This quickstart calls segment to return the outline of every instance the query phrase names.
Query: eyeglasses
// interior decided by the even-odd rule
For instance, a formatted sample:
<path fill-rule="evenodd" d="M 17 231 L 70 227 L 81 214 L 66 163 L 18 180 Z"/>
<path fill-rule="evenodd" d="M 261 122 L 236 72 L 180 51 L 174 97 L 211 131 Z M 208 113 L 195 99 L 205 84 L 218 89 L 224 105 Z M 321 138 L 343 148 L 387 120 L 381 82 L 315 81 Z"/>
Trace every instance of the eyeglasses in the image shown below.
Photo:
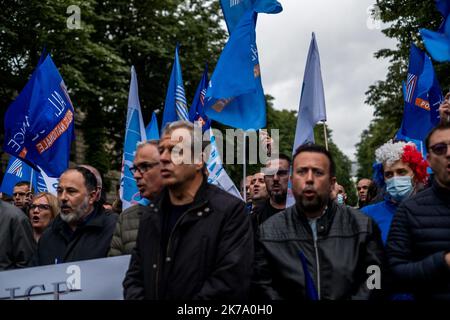
<path fill-rule="evenodd" d="M 160 162 L 151 162 L 153 163 L 147 162 L 143 162 L 143 163 L 136 165 L 134 165 L 129 168 L 132 173 L 135 174 L 136 172 L 140 172 L 138 173 L 142 174 L 146 172 L 156 166 L 160 164 Z"/>
<path fill-rule="evenodd" d="M 439 156 L 446 154 L 448 150 L 448 145 L 450 145 L 450 144 L 442 142 L 443 143 L 438 143 L 432 146 L 430 146 L 431 151 L 435 154 Z"/>
<path fill-rule="evenodd" d="M 34 209 L 38 208 L 38 211 L 44 210 L 48 210 L 50 209 L 50 205 L 46 204 L 41 204 L 35 205 L 37 204 L 31 204 L 30 206 L 30 210 L 34 210 Z"/>
<path fill-rule="evenodd" d="M 266 170 L 265 173 L 265 177 L 272 178 L 276 175 L 279 177 L 284 177 L 288 176 L 289 172 L 290 171 L 285 169 L 281 169 L 276 171 L 274 170 Z"/>

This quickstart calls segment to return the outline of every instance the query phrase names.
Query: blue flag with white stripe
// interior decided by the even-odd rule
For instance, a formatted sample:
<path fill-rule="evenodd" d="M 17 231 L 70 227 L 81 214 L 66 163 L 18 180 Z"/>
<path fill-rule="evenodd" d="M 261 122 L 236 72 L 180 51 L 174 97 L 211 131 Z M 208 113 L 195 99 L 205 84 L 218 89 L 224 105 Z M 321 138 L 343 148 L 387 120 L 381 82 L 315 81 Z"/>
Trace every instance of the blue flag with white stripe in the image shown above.
<path fill-rule="evenodd" d="M 440 104 L 443 99 L 442 92 L 436 76 L 434 70 L 431 60 L 425 53 L 413 44 L 411 44 L 407 80 L 403 85 L 404 105 L 404 112 L 400 131 L 401 135 L 405 136 L 411 139 L 420 140 L 424 140 L 429 131 L 439 122 L 438 115 L 438 109 Z"/>
<path fill-rule="evenodd" d="M 207 90 L 208 84 L 208 68 L 206 65 L 200 82 L 198 86 L 194 97 L 193 102 L 189 110 L 189 119 L 191 122 L 200 121 L 202 125 L 202 132 L 204 132 L 210 128 L 211 124 L 211 120 L 209 120 L 204 111 L 205 99 L 205 95 Z"/>
<path fill-rule="evenodd" d="M 188 113 L 187 104 L 183 83 L 181 68 L 179 60 L 178 49 L 178 44 L 175 50 L 175 56 L 167 91 L 161 128 L 162 131 L 166 124 L 172 122 L 179 120 L 185 120 L 189 121 L 189 117 Z"/>
<path fill-rule="evenodd" d="M 0 187 L 0 191 L 11 196 L 12 195 L 14 186 L 19 182 L 25 181 L 30 182 L 35 194 L 41 192 L 48 192 L 49 190 L 46 179 L 44 177 L 41 172 L 36 171 L 19 158 L 12 156 L 10 156 L 6 170 Z"/>
<path fill-rule="evenodd" d="M 133 174 L 130 169 L 132 167 L 136 149 L 138 143 L 146 140 L 146 134 L 142 116 L 138 93 L 137 76 L 133 65 L 131 69 L 131 76 L 128 102 L 126 126 L 125 133 L 124 152 L 122 160 L 121 178 L 120 187 L 120 197 L 122 201 L 122 208 L 124 210 L 133 205 L 139 203 L 145 205 L 150 202 L 146 199 L 141 197 L 134 178 Z"/>
<path fill-rule="evenodd" d="M 239 24 L 231 35 L 222 52 L 209 83 L 205 98 L 205 114 L 211 119 L 232 127 L 239 128 L 244 130 L 259 129 L 265 127 L 266 123 L 266 109 L 264 92 L 262 87 L 260 69 L 256 44 L 255 22 L 256 14 L 254 11 L 247 11 L 242 17 Z"/>

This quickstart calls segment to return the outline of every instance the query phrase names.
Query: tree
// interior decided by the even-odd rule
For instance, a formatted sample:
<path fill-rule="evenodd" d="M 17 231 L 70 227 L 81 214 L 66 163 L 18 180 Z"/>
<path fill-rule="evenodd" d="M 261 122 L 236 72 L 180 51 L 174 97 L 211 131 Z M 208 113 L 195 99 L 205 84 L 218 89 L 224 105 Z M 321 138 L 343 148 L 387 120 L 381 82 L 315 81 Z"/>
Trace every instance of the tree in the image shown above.
<path fill-rule="evenodd" d="M 81 126 L 86 144 L 85 162 L 97 167 L 103 174 L 112 169 L 120 170 L 121 156 L 123 148 L 127 101 L 131 65 L 135 65 L 138 75 L 140 96 L 145 123 L 149 121 L 152 110 L 162 110 L 176 42 L 180 42 L 180 54 L 188 101 L 192 98 L 206 62 L 214 65 L 224 43 L 226 34 L 220 25 L 220 7 L 217 1 L 151 0 L 147 1 L 101 0 L 71 1 L 67 0 L 53 1 L 41 1 L 1 0 L 2 8 L 0 15 L 0 104 L 0 120 L 3 124 L 4 111 L 24 86 L 36 65 L 43 46 L 49 50 L 68 88 L 76 113 L 84 116 Z M 67 7 L 78 4 L 81 14 L 81 29 L 71 29 L 67 27 L 68 12 Z M 0 134 L 0 142 L 3 142 L 4 129 Z"/>
<path fill-rule="evenodd" d="M 436 9 L 434 0 L 418 1 L 396 0 L 377 0 L 377 5 L 380 11 L 380 20 L 389 26 L 382 30 L 385 35 L 398 41 L 395 49 L 380 49 L 374 56 L 379 59 L 388 58 L 390 62 L 385 80 L 379 81 L 370 87 L 366 94 L 366 103 L 375 107 L 374 113 L 375 117 L 368 129 L 363 132 L 360 141 L 357 145 L 357 157 L 360 167 L 358 173 L 358 178 L 371 177 L 372 173 L 371 169 L 374 158 L 375 149 L 394 136 L 401 123 L 403 111 L 402 83 L 407 75 L 410 43 L 414 43 L 424 51 L 424 47 L 419 32 L 419 28 L 437 29 L 443 19 Z M 434 67 L 442 88 L 448 88 L 450 84 L 450 79 L 448 75 L 450 71 L 450 63 L 438 63 L 434 62 Z"/>

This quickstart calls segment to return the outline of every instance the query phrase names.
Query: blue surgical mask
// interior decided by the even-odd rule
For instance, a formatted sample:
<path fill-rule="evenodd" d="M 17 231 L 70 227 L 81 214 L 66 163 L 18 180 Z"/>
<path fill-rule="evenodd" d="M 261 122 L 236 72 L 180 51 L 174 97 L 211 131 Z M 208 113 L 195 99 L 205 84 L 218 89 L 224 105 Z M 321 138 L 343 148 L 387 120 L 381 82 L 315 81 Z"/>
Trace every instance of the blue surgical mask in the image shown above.
<path fill-rule="evenodd" d="M 410 196 L 413 191 L 412 178 L 409 176 L 397 176 L 386 180 L 386 190 L 394 201 L 399 202 Z"/>
<path fill-rule="evenodd" d="M 343 194 L 338 194 L 336 198 L 338 204 L 344 204 L 344 198 Z"/>

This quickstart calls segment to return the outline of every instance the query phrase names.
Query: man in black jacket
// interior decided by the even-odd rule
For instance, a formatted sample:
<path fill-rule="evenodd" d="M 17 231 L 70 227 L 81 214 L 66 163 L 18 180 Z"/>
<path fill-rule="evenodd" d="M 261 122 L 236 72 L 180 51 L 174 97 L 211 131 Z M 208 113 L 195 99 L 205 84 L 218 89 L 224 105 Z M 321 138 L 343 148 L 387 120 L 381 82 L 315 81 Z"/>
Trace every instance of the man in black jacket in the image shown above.
<path fill-rule="evenodd" d="M 330 199 L 330 193 L 335 182 L 335 166 L 330 153 L 321 146 L 309 144 L 298 147 L 293 158 L 293 168 L 292 187 L 297 204 L 271 217 L 260 226 L 255 259 L 254 290 L 259 299 L 287 299 L 291 300 L 316 299 L 332 300 L 341 299 L 369 299 L 379 286 L 381 265 L 383 258 L 383 247 L 379 230 L 373 221 L 356 210 L 347 206 L 338 204 Z"/>
<path fill-rule="evenodd" d="M 450 300 L 450 147 L 450 123 L 442 123 L 430 131 L 426 139 L 427 159 L 434 173 L 434 179 L 431 187 L 418 193 L 402 203 L 393 219 L 387 242 L 387 252 L 390 268 L 393 274 L 393 279 L 399 288 L 413 292 L 416 299 L 441 299 Z"/>
<path fill-rule="evenodd" d="M 34 265 L 44 265 L 106 257 L 108 252 L 117 218 L 116 214 L 107 214 L 101 205 L 95 203 L 97 199 L 97 179 L 91 171 L 83 167 L 76 167 L 67 170 L 61 175 L 57 191 L 57 195 L 61 210 L 60 214 L 56 217 L 52 223 L 44 232 L 38 244 L 38 249 L 34 261 Z"/>
<path fill-rule="evenodd" d="M 287 155 L 281 154 L 276 158 L 269 159 L 262 171 L 264 172 L 264 180 L 269 198 L 262 204 L 256 207 L 252 212 L 252 222 L 255 229 L 262 223 L 273 215 L 284 210 L 286 206 L 286 200 L 289 177 L 289 172 L 291 160 Z"/>
<path fill-rule="evenodd" d="M 159 144 L 161 174 L 164 187 L 160 201 L 150 205 L 148 212 L 143 214 L 139 227 L 137 241 L 124 282 L 124 295 L 126 299 L 179 300 L 236 300 L 241 301 L 247 298 L 250 282 L 253 257 L 253 236 L 249 218 L 245 211 L 245 204 L 239 199 L 212 185 L 207 183 L 207 178 L 204 174 L 204 161 L 201 153 L 195 155 L 194 143 L 202 144 L 201 129 L 199 135 L 195 134 L 193 125 L 184 121 L 176 121 L 166 127 Z"/>

